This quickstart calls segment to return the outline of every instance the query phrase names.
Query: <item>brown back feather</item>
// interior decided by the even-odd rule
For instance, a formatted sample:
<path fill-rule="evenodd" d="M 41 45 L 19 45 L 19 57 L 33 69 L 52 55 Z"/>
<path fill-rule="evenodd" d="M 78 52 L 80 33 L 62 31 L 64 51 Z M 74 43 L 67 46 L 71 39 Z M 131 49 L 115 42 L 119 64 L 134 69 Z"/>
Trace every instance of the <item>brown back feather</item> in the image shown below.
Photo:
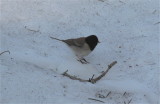
<path fill-rule="evenodd" d="M 71 39 L 64 40 L 62 41 L 71 46 L 73 45 L 74 47 L 74 45 L 80 47 L 82 47 L 84 45 L 85 41 L 85 37 L 79 37 L 81 38 Z"/>

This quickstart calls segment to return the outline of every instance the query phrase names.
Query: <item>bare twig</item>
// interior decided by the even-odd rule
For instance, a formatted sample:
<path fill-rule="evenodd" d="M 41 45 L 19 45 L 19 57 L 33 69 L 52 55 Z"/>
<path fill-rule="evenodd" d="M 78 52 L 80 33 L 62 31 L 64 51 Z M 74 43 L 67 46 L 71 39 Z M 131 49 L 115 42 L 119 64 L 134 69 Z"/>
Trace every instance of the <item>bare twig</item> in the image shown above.
<path fill-rule="evenodd" d="M 103 2 L 105 1 L 103 0 L 97 0 Z"/>
<path fill-rule="evenodd" d="M 125 102 L 127 101 L 124 101 L 124 104 L 130 104 L 132 100 L 131 98 L 128 102 L 128 103 Z"/>
<path fill-rule="evenodd" d="M 7 52 L 10 54 L 10 51 L 8 49 L 7 51 L 1 52 L 0 55 L 1 55 Z"/>
<path fill-rule="evenodd" d="M 127 95 L 126 94 L 126 92 L 124 92 L 123 96 Z"/>
<path fill-rule="evenodd" d="M 95 83 L 99 80 L 106 75 L 111 68 L 113 66 L 118 62 L 116 61 L 113 62 L 109 65 L 108 66 L 107 70 L 105 71 L 99 76 L 91 80 L 91 83 Z"/>
<path fill-rule="evenodd" d="M 151 13 L 154 14 L 158 11 L 156 10 L 155 10 Z"/>
<path fill-rule="evenodd" d="M 130 99 L 128 103 L 129 104 L 131 103 L 132 99 Z"/>
<path fill-rule="evenodd" d="M 124 4 L 126 3 L 120 0 L 119 1 L 119 2 Z"/>
<path fill-rule="evenodd" d="M 93 78 L 89 78 L 89 81 L 93 80 L 94 76 L 94 73 L 92 77 Z"/>
<path fill-rule="evenodd" d="M 78 78 L 75 76 L 73 76 L 67 73 L 68 71 L 68 70 L 63 73 L 62 75 L 63 75 L 70 78 L 70 79 L 74 80 L 78 80 L 82 82 L 89 82 L 94 84 L 95 83 L 99 80 L 106 75 L 106 74 L 111 68 L 113 66 L 118 62 L 116 61 L 113 62 L 109 65 L 108 66 L 107 70 L 105 71 L 99 76 L 95 78 L 93 78 L 94 76 L 93 74 L 92 78 L 89 78 L 89 80 L 85 80 L 85 79 Z"/>
<path fill-rule="evenodd" d="M 40 30 L 35 30 L 27 28 L 27 26 L 25 26 L 25 30 L 26 29 L 29 31 L 31 31 L 35 33 L 38 32 L 40 32 Z"/>
<path fill-rule="evenodd" d="M 160 22 L 157 22 L 153 25 L 156 25 L 160 23 Z"/>
<path fill-rule="evenodd" d="M 70 78 L 70 79 L 74 80 L 78 80 L 82 82 L 89 82 L 89 80 L 84 80 L 80 78 L 75 77 L 77 76 L 72 76 L 67 73 L 68 71 L 69 70 L 65 71 L 62 75 L 63 75 Z"/>
<path fill-rule="evenodd" d="M 87 98 L 90 100 L 99 101 L 97 102 L 105 103 L 105 102 L 97 99 L 91 98 Z"/>
<path fill-rule="evenodd" d="M 111 94 L 111 90 L 107 95 L 106 98 Z"/>

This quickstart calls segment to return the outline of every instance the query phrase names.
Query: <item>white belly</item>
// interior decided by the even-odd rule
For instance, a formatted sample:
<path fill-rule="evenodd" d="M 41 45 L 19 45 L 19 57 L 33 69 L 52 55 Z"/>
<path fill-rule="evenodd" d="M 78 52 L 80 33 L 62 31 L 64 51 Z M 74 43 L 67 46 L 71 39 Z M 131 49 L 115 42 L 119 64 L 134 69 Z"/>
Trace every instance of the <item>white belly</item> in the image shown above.
<path fill-rule="evenodd" d="M 84 58 L 82 57 L 86 56 L 91 53 L 91 51 L 88 45 L 88 44 L 85 43 L 83 47 L 81 47 L 71 46 L 71 47 L 75 53 L 78 58 Z"/>

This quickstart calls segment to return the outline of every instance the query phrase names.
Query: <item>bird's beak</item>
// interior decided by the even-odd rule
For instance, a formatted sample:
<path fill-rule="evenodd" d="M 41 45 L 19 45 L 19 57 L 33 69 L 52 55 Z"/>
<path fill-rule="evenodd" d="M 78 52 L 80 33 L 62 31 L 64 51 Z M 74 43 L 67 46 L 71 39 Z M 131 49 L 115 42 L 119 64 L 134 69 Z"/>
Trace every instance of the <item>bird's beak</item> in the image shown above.
<path fill-rule="evenodd" d="M 100 42 L 98 41 L 98 43 L 102 43 Z"/>

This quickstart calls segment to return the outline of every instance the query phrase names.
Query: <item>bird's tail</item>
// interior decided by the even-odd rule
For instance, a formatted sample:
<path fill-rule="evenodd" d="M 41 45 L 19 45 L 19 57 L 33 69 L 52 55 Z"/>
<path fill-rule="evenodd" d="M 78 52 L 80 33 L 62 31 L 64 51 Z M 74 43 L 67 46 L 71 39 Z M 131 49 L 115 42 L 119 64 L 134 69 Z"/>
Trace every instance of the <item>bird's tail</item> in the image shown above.
<path fill-rule="evenodd" d="M 53 37 L 49 37 L 52 39 L 59 40 L 57 41 L 62 41 L 62 42 L 64 41 Z"/>

